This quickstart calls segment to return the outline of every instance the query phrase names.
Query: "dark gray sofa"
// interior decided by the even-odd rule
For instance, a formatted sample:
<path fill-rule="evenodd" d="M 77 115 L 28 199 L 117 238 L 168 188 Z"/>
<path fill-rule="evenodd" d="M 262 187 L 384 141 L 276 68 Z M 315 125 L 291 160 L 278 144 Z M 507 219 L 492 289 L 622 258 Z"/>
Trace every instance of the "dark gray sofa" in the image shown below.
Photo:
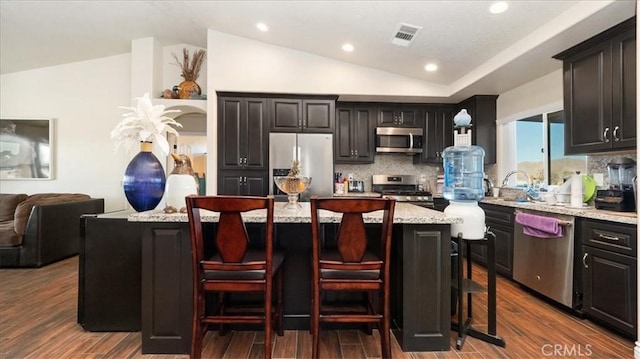
<path fill-rule="evenodd" d="M 0 194 L 0 268 L 21 267 L 40 267 L 71 256 L 78 254 L 81 231 L 80 215 L 86 214 L 104 213 L 104 200 L 92 198 L 83 194 L 55 193 L 45 193 L 28 196 L 21 194 Z"/>

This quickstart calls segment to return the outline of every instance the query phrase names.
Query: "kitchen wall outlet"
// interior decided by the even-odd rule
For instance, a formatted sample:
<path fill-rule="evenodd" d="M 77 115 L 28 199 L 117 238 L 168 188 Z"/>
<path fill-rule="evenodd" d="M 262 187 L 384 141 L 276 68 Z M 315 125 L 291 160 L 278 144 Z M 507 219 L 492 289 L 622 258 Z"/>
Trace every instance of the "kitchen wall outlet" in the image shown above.
<path fill-rule="evenodd" d="M 604 177 L 603 173 L 595 173 L 592 175 L 595 181 L 597 186 L 604 186 Z"/>

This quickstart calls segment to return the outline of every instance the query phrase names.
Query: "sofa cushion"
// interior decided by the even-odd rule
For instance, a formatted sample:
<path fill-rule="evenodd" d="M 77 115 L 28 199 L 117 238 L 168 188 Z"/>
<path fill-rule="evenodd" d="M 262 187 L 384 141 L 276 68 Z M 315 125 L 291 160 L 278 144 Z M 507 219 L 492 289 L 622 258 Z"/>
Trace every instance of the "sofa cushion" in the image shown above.
<path fill-rule="evenodd" d="M 26 225 L 33 207 L 36 205 L 42 205 L 71 202 L 90 200 L 92 198 L 86 194 L 66 193 L 44 193 L 42 194 L 38 194 L 32 195 L 18 205 L 15 211 L 14 218 L 14 230 L 21 236 L 25 233 Z"/>
<path fill-rule="evenodd" d="M 20 202 L 22 202 L 27 199 L 28 196 L 25 194 L 0 194 L 0 222 L 13 221 L 16 208 Z"/>
<path fill-rule="evenodd" d="M 22 242 L 22 235 L 17 234 L 14 229 L 14 223 L 13 219 L 12 220 L 0 222 L 0 247 L 12 247 L 20 245 Z"/>

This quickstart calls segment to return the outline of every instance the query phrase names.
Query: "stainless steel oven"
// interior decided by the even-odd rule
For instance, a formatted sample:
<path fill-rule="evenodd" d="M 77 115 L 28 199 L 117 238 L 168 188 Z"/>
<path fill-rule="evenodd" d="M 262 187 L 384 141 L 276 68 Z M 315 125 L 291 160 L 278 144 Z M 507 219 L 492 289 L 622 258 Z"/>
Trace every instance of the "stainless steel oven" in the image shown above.
<path fill-rule="evenodd" d="M 570 308 L 575 308 L 573 285 L 574 243 L 574 228 L 575 222 L 574 217 L 564 215 L 518 209 L 515 213 L 522 212 L 551 218 L 564 228 L 562 237 L 556 238 L 539 238 L 525 234 L 523 225 L 516 221 L 514 227 L 513 279 L 527 287 Z"/>
<path fill-rule="evenodd" d="M 374 192 L 379 192 L 385 197 L 392 197 L 398 202 L 408 203 L 431 209 L 435 208 L 432 193 L 427 191 L 419 190 L 418 185 L 417 177 L 413 175 L 372 175 L 372 188 Z"/>
<path fill-rule="evenodd" d="M 383 153 L 394 153 L 415 154 L 423 152 L 423 128 L 409 128 L 387 127 L 378 127 L 376 130 L 376 152 Z"/>

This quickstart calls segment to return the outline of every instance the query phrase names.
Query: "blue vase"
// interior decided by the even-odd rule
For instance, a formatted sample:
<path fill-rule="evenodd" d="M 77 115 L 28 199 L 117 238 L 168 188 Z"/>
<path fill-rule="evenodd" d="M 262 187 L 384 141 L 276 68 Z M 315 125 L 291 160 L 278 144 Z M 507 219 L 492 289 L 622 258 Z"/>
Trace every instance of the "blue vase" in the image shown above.
<path fill-rule="evenodd" d="M 155 155 L 151 151 L 152 147 L 152 143 L 144 142 L 141 145 L 141 150 L 131 161 L 126 168 L 123 181 L 125 195 L 129 203 L 136 211 L 140 212 L 154 209 L 159 203 L 164 195 L 166 179 L 162 165 Z"/>

